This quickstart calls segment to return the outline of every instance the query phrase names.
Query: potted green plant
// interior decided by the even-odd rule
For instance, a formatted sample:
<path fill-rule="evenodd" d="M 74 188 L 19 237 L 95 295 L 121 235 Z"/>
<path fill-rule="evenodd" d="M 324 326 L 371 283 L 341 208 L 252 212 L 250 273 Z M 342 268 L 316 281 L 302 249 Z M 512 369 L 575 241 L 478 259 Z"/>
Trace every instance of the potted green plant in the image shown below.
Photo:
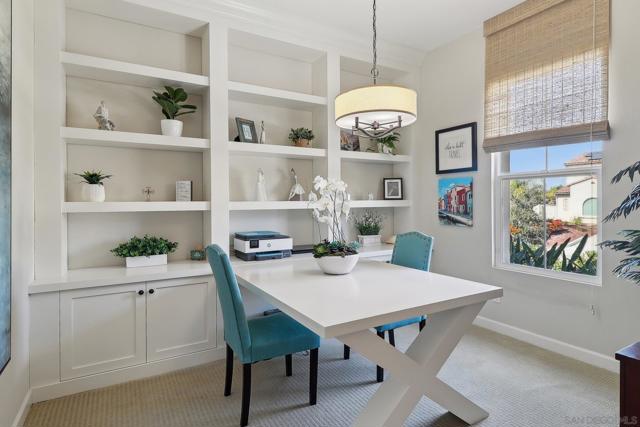
<path fill-rule="evenodd" d="M 73 173 L 83 179 L 82 184 L 81 196 L 83 201 L 88 202 L 104 202 L 106 197 L 103 181 L 112 177 L 112 175 L 103 175 L 102 171 L 88 170 L 81 173 Z"/>
<path fill-rule="evenodd" d="M 178 242 L 172 242 L 164 238 L 146 235 L 142 238 L 135 236 L 128 241 L 120 244 L 115 248 L 110 251 L 117 257 L 125 258 L 127 268 L 163 265 L 167 264 L 167 254 L 174 252 L 178 246 Z"/>
<path fill-rule="evenodd" d="M 295 129 L 291 128 L 289 135 L 289 139 L 295 146 L 300 147 L 310 147 L 312 141 L 315 137 L 312 130 L 305 128 L 297 128 Z"/>
<path fill-rule="evenodd" d="M 162 135 L 178 137 L 182 135 L 183 125 L 182 121 L 176 119 L 177 117 L 196 112 L 197 106 L 183 103 L 188 99 L 188 95 L 184 89 L 179 87 L 175 88 L 166 85 L 164 92 L 153 91 L 154 95 L 152 99 L 162 107 L 162 113 L 167 119 L 161 120 Z"/>
<path fill-rule="evenodd" d="M 327 274 L 337 275 L 348 274 L 353 270 L 359 258 L 357 242 L 347 243 L 342 225 L 348 219 L 350 208 L 349 195 L 346 190 L 346 184 L 340 180 L 328 180 L 318 175 L 314 180 L 314 188 L 318 193 L 320 197 L 314 192 L 310 192 L 309 198 L 310 206 L 313 210 L 313 217 L 320 224 L 327 224 L 332 240 L 325 239 L 313 246 L 313 255 L 322 271 Z"/>
<path fill-rule="evenodd" d="M 358 232 L 358 240 L 361 246 L 366 246 L 380 244 L 381 240 L 380 232 L 382 228 L 383 216 L 372 209 L 366 209 L 359 215 L 354 217 L 353 222 Z"/>
<path fill-rule="evenodd" d="M 399 140 L 400 136 L 398 132 L 392 132 L 386 136 L 376 139 L 377 147 L 379 153 L 388 154 L 394 154 L 397 148 L 396 144 Z"/>

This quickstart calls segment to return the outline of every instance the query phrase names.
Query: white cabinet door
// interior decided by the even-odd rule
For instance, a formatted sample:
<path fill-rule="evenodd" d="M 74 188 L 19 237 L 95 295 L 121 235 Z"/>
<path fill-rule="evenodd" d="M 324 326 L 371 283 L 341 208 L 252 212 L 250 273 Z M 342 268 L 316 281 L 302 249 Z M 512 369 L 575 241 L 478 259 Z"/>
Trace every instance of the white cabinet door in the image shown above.
<path fill-rule="evenodd" d="M 61 378 L 64 380 L 144 363 L 146 359 L 144 283 L 132 284 L 60 292 Z"/>
<path fill-rule="evenodd" d="M 216 293 L 213 280 L 207 276 L 194 278 L 147 282 L 147 338 L 148 362 L 191 353 L 216 347 Z"/>

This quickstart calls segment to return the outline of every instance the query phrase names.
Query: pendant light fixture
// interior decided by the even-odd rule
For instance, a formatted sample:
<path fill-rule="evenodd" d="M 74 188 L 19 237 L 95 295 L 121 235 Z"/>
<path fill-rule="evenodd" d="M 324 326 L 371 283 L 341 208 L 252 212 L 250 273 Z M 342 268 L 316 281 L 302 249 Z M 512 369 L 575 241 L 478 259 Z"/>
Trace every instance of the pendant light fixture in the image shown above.
<path fill-rule="evenodd" d="M 415 122 L 417 118 L 417 95 L 414 90 L 399 86 L 382 84 L 377 84 L 379 73 L 377 66 L 377 51 L 376 0 L 373 0 L 373 65 L 371 71 L 372 85 L 347 91 L 336 97 L 335 102 L 335 117 L 336 125 L 343 129 L 348 129 L 360 136 L 372 138 L 380 138 L 391 133 L 397 129 L 408 126 Z"/>

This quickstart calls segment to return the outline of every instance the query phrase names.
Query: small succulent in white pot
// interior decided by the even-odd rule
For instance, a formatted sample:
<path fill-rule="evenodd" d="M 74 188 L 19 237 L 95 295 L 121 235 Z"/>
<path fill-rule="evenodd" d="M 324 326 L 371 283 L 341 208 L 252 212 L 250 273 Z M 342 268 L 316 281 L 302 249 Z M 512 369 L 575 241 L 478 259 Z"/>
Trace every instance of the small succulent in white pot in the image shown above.
<path fill-rule="evenodd" d="M 175 119 L 178 117 L 187 114 L 195 113 L 197 106 L 183 103 L 188 99 L 188 95 L 184 89 L 179 87 L 175 88 L 169 86 L 165 86 L 165 92 L 154 91 L 154 96 L 151 98 L 162 107 L 162 112 L 166 119 L 161 120 L 161 126 L 162 134 L 166 136 L 180 137 L 182 135 L 183 125 L 182 121 Z"/>
<path fill-rule="evenodd" d="M 381 232 L 384 217 L 373 209 L 366 209 L 360 215 L 353 217 L 353 222 L 358 232 L 358 238 L 359 242 L 362 246 L 366 246 L 380 244 L 381 240 L 380 230 Z"/>
<path fill-rule="evenodd" d="M 379 153 L 388 154 L 395 154 L 397 148 L 396 144 L 399 140 L 400 136 L 398 132 L 393 132 L 381 138 L 377 138 L 376 141 Z"/>
<path fill-rule="evenodd" d="M 103 175 L 102 171 L 88 170 L 81 173 L 77 173 L 73 174 L 83 178 L 81 195 L 84 202 L 104 202 L 106 197 L 104 185 L 103 181 L 112 177 L 112 175 Z"/>

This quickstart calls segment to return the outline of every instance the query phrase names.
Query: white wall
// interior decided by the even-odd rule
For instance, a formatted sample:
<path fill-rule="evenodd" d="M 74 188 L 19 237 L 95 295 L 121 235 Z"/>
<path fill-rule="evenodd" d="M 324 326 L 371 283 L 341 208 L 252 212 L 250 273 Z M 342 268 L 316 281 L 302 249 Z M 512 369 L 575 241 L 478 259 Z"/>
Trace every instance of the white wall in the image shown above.
<path fill-rule="evenodd" d="M 435 236 L 433 271 L 502 286 L 506 290 L 501 303 L 489 302 L 482 312 L 482 316 L 544 336 L 610 356 L 618 349 L 640 339 L 640 311 L 636 308 L 640 298 L 640 287 L 617 279 L 610 272 L 621 257 L 609 251 L 604 252 L 603 286 L 599 288 L 499 270 L 492 268 L 491 191 L 490 156 L 479 149 L 478 172 L 470 174 L 474 179 L 474 228 L 453 227 L 439 225 L 436 211 L 438 178 L 435 174 L 434 130 L 473 121 L 478 121 L 479 145 L 483 134 L 484 40 L 480 30 L 428 54 L 422 68 L 420 98 L 420 127 L 425 143 L 416 145 L 418 159 L 415 178 L 416 196 L 416 222 L 420 229 Z M 640 97 L 640 58 L 638 54 L 639 27 L 636 19 L 640 14 L 640 2 L 631 0 L 614 0 L 612 4 L 612 30 L 609 107 L 612 140 L 604 144 L 603 185 L 603 210 L 608 213 L 632 188 L 629 182 L 612 186 L 607 183 L 617 171 L 640 159 L 640 146 L 637 142 L 640 134 L 640 123 L 637 119 L 637 104 Z M 604 226 L 604 238 L 613 238 L 621 228 L 640 228 L 640 217 L 637 213 L 627 220 Z M 590 305 L 596 305 L 596 316 L 592 315 Z"/>
<path fill-rule="evenodd" d="M 0 378 L 0 426 L 11 426 L 19 413 L 29 390 L 29 355 L 28 340 L 29 322 L 27 286 L 33 278 L 33 170 L 33 1 L 17 0 L 13 2 L 13 58 L 12 125 L 12 286 L 12 359 Z"/>

